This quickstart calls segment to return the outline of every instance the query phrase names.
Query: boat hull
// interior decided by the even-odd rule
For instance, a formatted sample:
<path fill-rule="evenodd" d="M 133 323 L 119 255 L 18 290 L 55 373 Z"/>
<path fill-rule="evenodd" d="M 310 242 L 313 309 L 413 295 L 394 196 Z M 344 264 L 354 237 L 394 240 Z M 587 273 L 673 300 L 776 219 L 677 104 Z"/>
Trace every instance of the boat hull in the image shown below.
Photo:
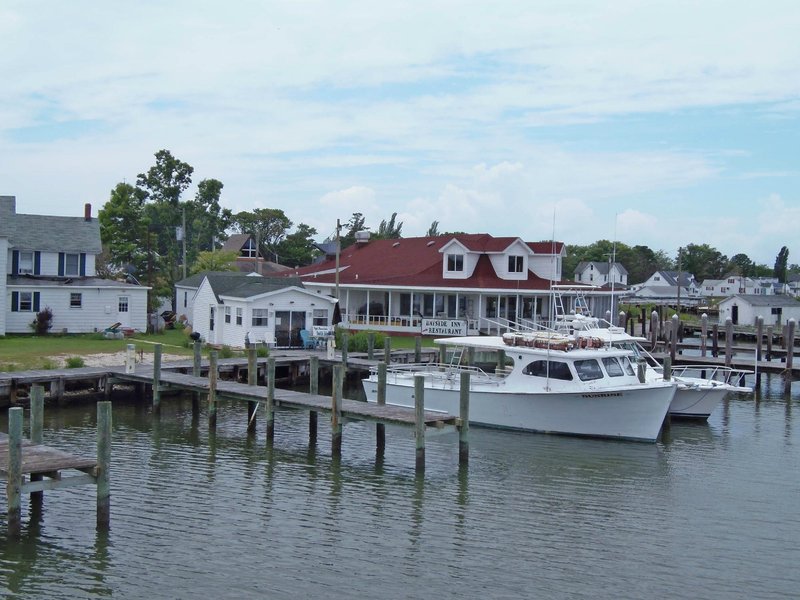
<path fill-rule="evenodd" d="M 674 418 L 700 420 L 707 420 L 712 412 L 732 389 L 729 385 L 722 385 L 712 386 L 706 381 L 701 381 L 699 385 L 679 383 L 678 387 L 669 409 L 670 416 Z"/>
<path fill-rule="evenodd" d="M 676 389 L 674 385 L 653 386 L 646 385 L 578 392 L 541 392 L 535 393 L 504 392 L 501 385 L 485 389 L 470 390 L 469 417 L 470 424 L 536 432 L 611 438 L 651 442 L 656 440 Z M 458 416 L 460 407 L 460 391 L 457 379 L 448 387 L 433 387 L 426 384 L 424 402 L 426 410 L 442 411 Z M 386 384 L 387 403 L 407 407 L 414 407 L 413 377 L 405 377 Z M 377 378 L 363 379 L 367 400 L 374 403 L 377 398 Z"/>

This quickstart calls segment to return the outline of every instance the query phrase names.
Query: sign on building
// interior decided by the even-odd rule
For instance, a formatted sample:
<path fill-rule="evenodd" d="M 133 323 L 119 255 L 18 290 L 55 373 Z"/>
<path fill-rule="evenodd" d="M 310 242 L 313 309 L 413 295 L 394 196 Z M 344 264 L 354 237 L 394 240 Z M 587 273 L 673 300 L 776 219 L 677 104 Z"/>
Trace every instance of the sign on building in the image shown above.
<path fill-rule="evenodd" d="M 422 318 L 422 335 L 439 336 L 467 336 L 467 321 L 458 319 L 428 319 Z"/>

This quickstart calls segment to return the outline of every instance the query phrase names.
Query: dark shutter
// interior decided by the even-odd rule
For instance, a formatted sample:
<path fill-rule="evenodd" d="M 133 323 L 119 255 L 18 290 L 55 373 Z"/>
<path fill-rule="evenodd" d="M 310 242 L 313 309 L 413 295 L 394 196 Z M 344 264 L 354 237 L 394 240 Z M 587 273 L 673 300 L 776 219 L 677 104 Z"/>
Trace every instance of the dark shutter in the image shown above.
<path fill-rule="evenodd" d="M 41 252 L 39 251 L 35 251 L 34 254 L 34 274 L 36 275 L 40 275 L 41 273 Z"/>
<path fill-rule="evenodd" d="M 65 268 L 65 253 L 61 252 L 60 252 L 58 256 L 58 276 L 64 276 Z"/>
<path fill-rule="evenodd" d="M 12 298 L 11 311 L 14 312 L 18 312 L 19 308 L 19 292 L 13 290 L 12 294 Z"/>
<path fill-rule="evenodd" d="M 80 253 L 79 260 L 80 260 L 79 271 L 79 275 L 81 276 L 85 276 L 86 274 L 86 254 L 84 253 Z"/>
<path fill-rule="evenodd" d="M 40 292 L 33 292 L 33 311 L 38 313 L 40 309 Z"/>
<path fill-rule="evenodd" d="M 17 276 L 19 271 L 19 251 L 15 250 L 12 253 L 12 270 L 11 272 L 12 276 Z"/>

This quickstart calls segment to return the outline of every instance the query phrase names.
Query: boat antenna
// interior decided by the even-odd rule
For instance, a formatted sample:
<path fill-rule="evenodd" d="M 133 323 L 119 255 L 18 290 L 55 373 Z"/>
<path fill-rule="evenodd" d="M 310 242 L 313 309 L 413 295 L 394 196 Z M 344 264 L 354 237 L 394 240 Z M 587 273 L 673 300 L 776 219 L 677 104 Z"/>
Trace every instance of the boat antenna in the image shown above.
<path fill-rule="evenodd" d="M 612 244 L 612 253 L 610 257 L 609 274 L 611 278 L 611 295 L 610 299 L 611 307 L 611 323 L 612 325 L 616 324 L 616 312 L 614 300 L 615 282 L 611 267 L 615 267 L 616 256 L 617 228 L 617 221 L 618 213 L 615 213 L 614 226 L 614 238 Z"/>

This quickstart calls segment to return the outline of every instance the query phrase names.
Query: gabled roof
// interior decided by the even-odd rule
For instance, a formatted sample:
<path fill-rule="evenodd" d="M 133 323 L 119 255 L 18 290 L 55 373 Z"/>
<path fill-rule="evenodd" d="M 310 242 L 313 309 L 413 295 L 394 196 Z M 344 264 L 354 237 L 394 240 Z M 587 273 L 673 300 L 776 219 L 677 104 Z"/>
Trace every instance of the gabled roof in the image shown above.
<path fill-rule="evenodd" d="M 575 269 L 575 272 L 582 272 L 591 265 L 594 265 L 594 270 L 602 274 L 608 274 L 610 270 L 610 266 L 612 263 L 601 261 L 580 261 Z M 621 263 L 617 262 L 613 263 L 620 274 L 628 274 L 627 269 Z"/>
<path fill-rule="evenodd" d="M 209 272 L 204 275 L 203 280 L 207 279 L 218 301 L 221 301 L 220 296 L 247 298 L 282 289 L 290 287 L 304 288 L 302 281 L 296 277 L 272 277 L 254 276 L 243 273 Z"/>
<path fill-rule="evenodd" d="M 175 283 L 176 286 L 198 289 L 206 276 L 223 277 L 237 277 L 248 276 L 236 271 L 203 271 L 190 276 Z"/>
<path fill-rule="evenodd" d="M 664 278 L 668 285 L 677 286 L 679 273 L 678 271 L 658 271 Z M 694 276 L 690 273 L 681 270 L 680 275 L 680 285 L 683 287 L 688 287 L 694 282 Z"/>
<path fill-rule="evenodd" d="M 773 295 L 747 294 L 737 294 L 727 298 L 719 303 L 728 303 L 736 299 L 739 299 L 746 302 L 752 306 L 777 307 L 791 307 L 800 308 L 800 301 L 790 296 L 781 294 Z"/>
<path fill-rule="evenodd" d="M 243 233 L 230 235 L 220 248 L 225 251 L 234 251 L 238 254 L 242 249 L 245 244 L 252 236 L 251 234 Z"/>
<path fill-rule="evenodd" d="M 529 272 L 527 280 L 505 280 L 498 277 L 486 253 L 502 252 L 519 238 L 493 238 L 488 234 L 460 234 L 452 236 L 444 236 L 372 240 L 367 243 L 356 243 L 342 250 L 340 256 L 340 285 L 372 285 L 387 286 L 473 288 L 506 288 L 536 290 L 549 289 L 549 281 Z M 469 250 L 481 253 L 472 276 L 467 279 L 443 278 L 443 258 L 440 250 L 454 240 Z M 295 270 L 296 274 L 308 282 L 331 284 L 335 282 L 335 259 L 329 259 L 320 263 Z M 553 247 L 558 254 L 563 248 L 563 244 L 546 242 L 546 252 L 542 252 L 541 243 L 527 244 L 535 253 L 551 255 Z"/>

